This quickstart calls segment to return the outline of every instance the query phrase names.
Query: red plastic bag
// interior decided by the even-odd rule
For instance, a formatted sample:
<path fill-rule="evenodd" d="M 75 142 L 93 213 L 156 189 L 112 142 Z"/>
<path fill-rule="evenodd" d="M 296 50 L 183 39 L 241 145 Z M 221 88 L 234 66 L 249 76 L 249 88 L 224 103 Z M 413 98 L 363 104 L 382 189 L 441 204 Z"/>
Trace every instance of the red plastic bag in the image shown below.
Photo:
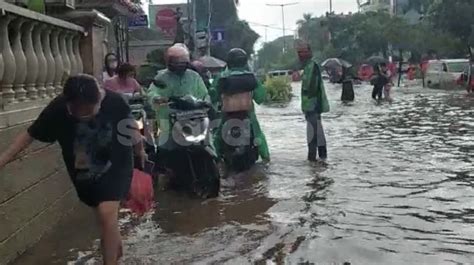
<path fill-rule="evenodd" d="M 152 177 L 148 174 L 144 172 L 134 168 L 133 176 L 130 189 L 127 200 L 125 206 L 131 210 L 134 213 L 141 216 L 154 208 L 154 194 Z"/>

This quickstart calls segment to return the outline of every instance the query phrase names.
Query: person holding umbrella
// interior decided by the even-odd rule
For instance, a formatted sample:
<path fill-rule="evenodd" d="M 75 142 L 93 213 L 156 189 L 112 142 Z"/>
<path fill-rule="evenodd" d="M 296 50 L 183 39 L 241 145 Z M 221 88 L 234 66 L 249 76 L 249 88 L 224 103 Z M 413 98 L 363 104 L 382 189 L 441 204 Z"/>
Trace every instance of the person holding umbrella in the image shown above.
<path fill-rule="evenodd" d="M 372 98 L 375 100 L 380 101 L 382 100 L 382 95 L 385 87 L 389 82 L 389 76 L 387 72 L 387 65 L 386 63 L 383 63 L 376 65 L 375 70 L 376 73 L 374 77 L 371 81 L 372 85 L 374 86 L 372 94 Z"/>
<path fill-rule="evenodd" d="M 352 80 L 348 78 L 348 72 L 352 65 L 348 62 L 344 60 L 337 58 L 329 58 L 322 63 L 321 66 L 328 69 L 341 69 L 341 73 L 339 78 L 339 82 L 342 83 L 342 92 L 341 99 L 343 102 L 347 102 L 354 101 L 355 97 Z"/>

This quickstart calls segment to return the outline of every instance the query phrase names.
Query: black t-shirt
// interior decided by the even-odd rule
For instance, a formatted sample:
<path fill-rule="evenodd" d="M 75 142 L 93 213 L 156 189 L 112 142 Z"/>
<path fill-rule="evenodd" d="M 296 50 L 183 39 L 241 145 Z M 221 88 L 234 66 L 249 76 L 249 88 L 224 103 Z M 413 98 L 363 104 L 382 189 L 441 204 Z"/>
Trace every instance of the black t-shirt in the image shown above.
<path fill-rule="evenodd" d="M 76 186 L 82 182 L 94 182 L 101 178 L 118 180 L 131 178 L 133 167 L 133 155 L 131 139 L 132 132 L 129 128 L 131 120 L 130 108 L 121 95 L 113 92 L 107 91 L 98 114 L 94 119 L 86 122 L 80 121 L 69 114 L 64 97 L 61 95 L 55 98 L 42 112 L 37 119 L 28 129 L 30 136 L 39 141 L 51 143 L 58 141 L 62 149 L 63 158 L 70 176 Z"/>

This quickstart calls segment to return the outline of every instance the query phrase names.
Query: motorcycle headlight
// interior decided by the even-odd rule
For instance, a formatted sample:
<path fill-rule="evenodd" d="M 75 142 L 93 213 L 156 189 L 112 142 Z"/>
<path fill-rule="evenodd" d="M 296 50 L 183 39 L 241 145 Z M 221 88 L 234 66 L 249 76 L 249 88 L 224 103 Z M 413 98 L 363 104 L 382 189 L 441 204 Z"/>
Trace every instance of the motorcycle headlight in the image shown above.
<path fill-rule="evenodd" d="M 143 130 L 144 128 L 144 123 L 143 119 L 140 119 L 136 120 L 138 127 L 139 130 Z"/>

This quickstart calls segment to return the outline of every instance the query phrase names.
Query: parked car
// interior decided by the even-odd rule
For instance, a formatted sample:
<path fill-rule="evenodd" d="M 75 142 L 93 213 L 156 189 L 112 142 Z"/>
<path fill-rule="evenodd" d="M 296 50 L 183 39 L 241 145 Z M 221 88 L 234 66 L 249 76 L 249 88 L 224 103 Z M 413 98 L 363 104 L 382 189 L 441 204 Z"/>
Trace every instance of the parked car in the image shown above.
<path fill-rule="evenodd" d="M 276 71 L 272 71 L 268 72 L 268 76 L 269 78 L 280 77 L 286 77 L 290 79 L 291 81 L 292 77 L 293 71 L 289 70 L 280 70 Z"/>
<path fill-rule="evenodd" d="M 288 79 L 288 81 L 292 82 L 293 80 L 293 71 L 289 70 L 277 70 L 279 71 L 274 71 L 268 72 L 268 74 L 267 75 L 269 79 L 274 78 L 284 78 Z"/>
<path fill-rule="evenodd" d="M 441 60 L 429 60 L 428 64 L 426 76 L 426 83 L 429 88 L 446 89 L 450 89 L 459 88 L 457 81 L 464 71 L 469 64 L 469 60 L 465 59 L 445 59 Z"/>

